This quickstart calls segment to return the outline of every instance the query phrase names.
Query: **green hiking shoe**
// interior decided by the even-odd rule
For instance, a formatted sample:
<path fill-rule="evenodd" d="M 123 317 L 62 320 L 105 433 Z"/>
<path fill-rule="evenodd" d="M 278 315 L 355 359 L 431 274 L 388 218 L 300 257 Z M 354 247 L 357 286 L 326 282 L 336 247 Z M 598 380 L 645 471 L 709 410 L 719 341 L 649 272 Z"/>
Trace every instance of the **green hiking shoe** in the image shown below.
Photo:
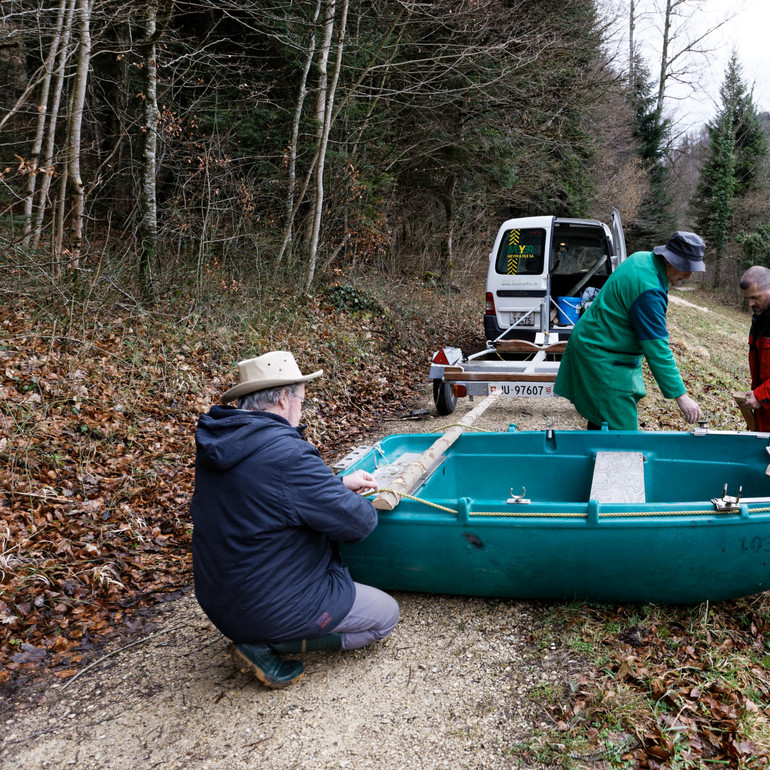
<path fill-rule="evenodd" d="M 311 651 L 330 650 L 337 650 L 341 649 L 341 634 L 328 634 L 320 636 L 293 640 L 287 640 L 269 643 L 269 646 L 278 653 L 287 654 L 297 654 Z"/>
<path fill-rule="evenodd" d="M 300 661 L 284 661 L 276 651 L 268 644 L 256 643 L 258 644 L 235 644 L 233 649 L 236 661 L 239 665 L 244 662 L 248 664 L 247 668 L 241 668 L 242 671 L 251 671 L 262 683 L 271 688 L 279 688 L 287 686 L 297 681 L 303 675 L 304 667 Z"/>

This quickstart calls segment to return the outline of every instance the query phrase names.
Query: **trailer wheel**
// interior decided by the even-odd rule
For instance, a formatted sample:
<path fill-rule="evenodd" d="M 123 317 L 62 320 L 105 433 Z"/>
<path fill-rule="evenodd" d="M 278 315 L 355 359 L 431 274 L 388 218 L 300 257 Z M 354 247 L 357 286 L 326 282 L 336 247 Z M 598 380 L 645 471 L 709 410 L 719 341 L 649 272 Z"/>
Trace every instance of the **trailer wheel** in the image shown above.
<path fill-rule="evenodd" d="M 441 379 L 433 379 L 433 393 L 435 406 L 439 415 L 449 415 L 455 410 L 457 402 L 457 398 L 452 391 L 451 385 L 446 383 Z"/>

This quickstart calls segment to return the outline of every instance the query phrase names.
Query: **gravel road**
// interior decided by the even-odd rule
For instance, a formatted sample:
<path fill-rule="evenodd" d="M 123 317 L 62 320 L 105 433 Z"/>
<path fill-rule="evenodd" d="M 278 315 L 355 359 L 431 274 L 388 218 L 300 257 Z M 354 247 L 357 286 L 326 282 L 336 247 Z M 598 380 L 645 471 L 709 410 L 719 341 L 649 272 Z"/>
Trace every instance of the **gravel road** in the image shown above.
<path fill-rule="evenodd" d="M 191 594 L 162 608 L 149 629 L 125 649 L 118 643 L 104 652 L 101 662 L 70 680 L 51 684 L 36 704 L 5 710 L 0 763 L 5 770 L 80 767 L 92 770 L 142 770 L 146 768 L 258 768 L 265 770 L 288 768 L 362 768 L 393 769 L 534 767 L 513 756 L 510 749 L 551 724 L 537 694 L 566 686 L 583 672 L 581 661 L 558 649 L 541 649 L 532 642 L 531 631 L 548 623 L 549 605 L 527 602 L 397 593 L 403 617 L 390 639 L 365 649 L 341 653 L 312 653 L 303 657 L 307 673 L 299 683 L 284 690 L 270 690 L 237 669 L 227 654 L 228 645 L 201 612 Z M 480 429 L 505 430 L 511 421 L 521 429 L 542 429 L 551 418 L 558 429 L 584 427 L 571 405 L 562 399 L 499 399 L 473 426 Z M 463 399 L 452 416 L 386 422 L 382 433 L 430 431 L 452 424 L 473 405 Z M 432 406 L 426 394 L 423 408 Z"/>

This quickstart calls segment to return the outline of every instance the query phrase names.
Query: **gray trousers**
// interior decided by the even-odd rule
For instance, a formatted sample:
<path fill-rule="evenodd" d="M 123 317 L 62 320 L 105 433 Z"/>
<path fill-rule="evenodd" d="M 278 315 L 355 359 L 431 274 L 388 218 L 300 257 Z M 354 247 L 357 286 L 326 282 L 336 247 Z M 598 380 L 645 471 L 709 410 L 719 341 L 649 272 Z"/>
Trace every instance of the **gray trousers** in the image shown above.
<path fill-rule="evenodd" d="M 331 632 L 341 634 L 342 650 L 356 649 L 387 637 L 392 631 L 399 619 L 399 608 L 397 603 L 392 597 L 376 588 L 358 583 L 354 583 L 356 591 L 354 603 L 349 613 Z"/>

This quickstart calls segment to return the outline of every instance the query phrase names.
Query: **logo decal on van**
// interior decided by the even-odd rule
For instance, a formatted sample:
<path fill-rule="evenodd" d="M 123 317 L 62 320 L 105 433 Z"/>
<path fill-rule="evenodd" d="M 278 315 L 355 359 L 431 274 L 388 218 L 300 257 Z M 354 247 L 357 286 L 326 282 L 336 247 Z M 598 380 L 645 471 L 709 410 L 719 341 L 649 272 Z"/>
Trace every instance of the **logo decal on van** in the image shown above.
<path fill-rule="evenodd" d="M 519 244 L 520 233 L 519 229 L 510 230 L 509 241 L 507 270 L 508 274 L 514 274 L 518 273 L 519 265 L 518 266 L 519 258 L 530 258 L 534 256 L 534 246 L 525 244 L 523 245 Z"/>

